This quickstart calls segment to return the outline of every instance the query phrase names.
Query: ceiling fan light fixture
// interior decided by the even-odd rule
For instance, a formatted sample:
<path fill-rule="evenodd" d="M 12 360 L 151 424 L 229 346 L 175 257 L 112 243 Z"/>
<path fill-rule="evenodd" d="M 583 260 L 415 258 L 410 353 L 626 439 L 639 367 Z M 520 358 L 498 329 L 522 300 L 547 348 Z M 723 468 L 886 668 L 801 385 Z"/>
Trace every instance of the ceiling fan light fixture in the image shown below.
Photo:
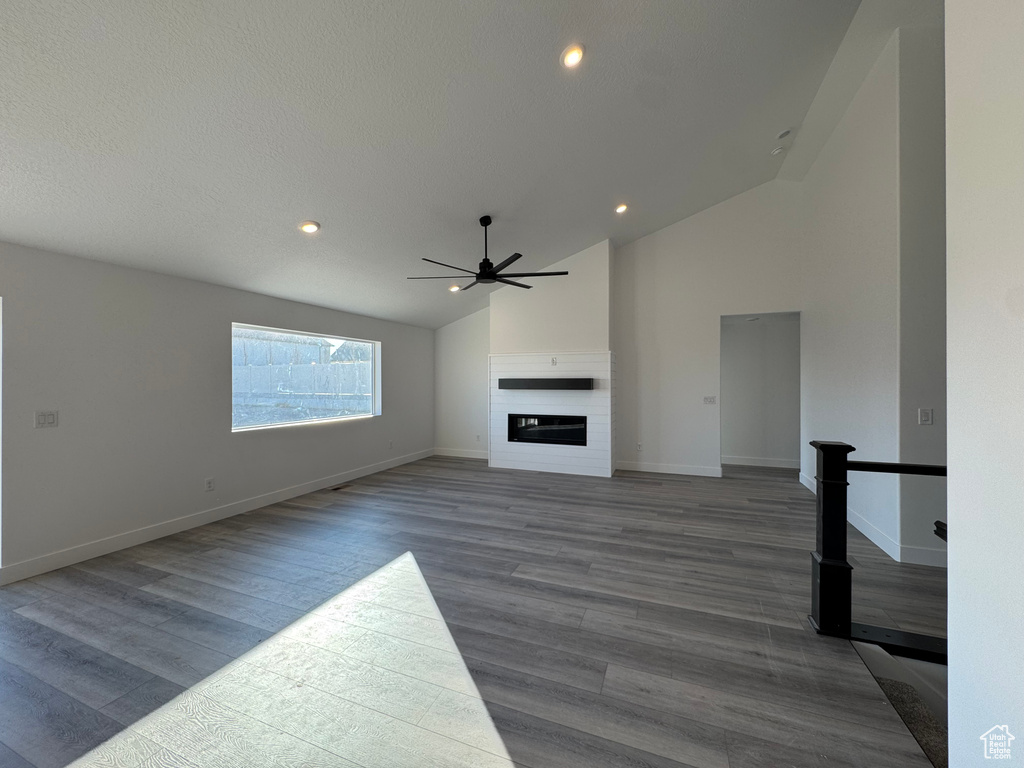
<path fill-rule="evenodd" d="M 563 66 L 569 69 L 574 69 L 579 65 L 583 57 L 584 49 L 582 45 L 576 44 L 571 44 L 562 52 L 561 59 Z"/>
<path fill-rule="evenodd" d="M 299 229 L 306 234 L 315 234 L 320 230 L 321 226 L 318 222 L 308 220 L 303 222 L 299 225 Z"/>
<path fill-rule="evenodd" d="M 468 290 L 478 284 L 488 285 L 498 283 L 528 289 L 533 287 L 509 278 L 526 278 L 569 275 L 568 271 L 513 273 L 502 272 L 508 267 L 522 257 L 522 253 L 514 253 L 496 265 L 492 263 L 488 257 L 487 227 L 493 222 L 489 215 L 484 215 L 478 220 L 484 231 L 484 257 L 476 271 L 423 257 L 421 260 L 463 273 L 458 275 L 413 276 L 406 279 L 420 280 L 462 278 L 469 274 L 474 280 L 464 286 L 453 284 L 447 289 L 453 293 Z"/>

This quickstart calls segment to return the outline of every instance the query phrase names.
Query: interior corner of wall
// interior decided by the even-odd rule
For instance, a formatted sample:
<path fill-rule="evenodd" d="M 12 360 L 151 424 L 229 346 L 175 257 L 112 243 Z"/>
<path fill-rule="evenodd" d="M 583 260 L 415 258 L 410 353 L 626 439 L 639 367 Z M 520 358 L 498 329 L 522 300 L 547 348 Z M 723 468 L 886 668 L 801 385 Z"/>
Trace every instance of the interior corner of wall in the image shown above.
<path fill-rule="evenodd" d="M 853 509 L 848 507 L 847 516 L 848 522 L 896 562 L 901 562 L 902 553 L 900 544 L 874 525 Z"/>
<path fill-rule="evenodd" d="M 947 566 L 947 552 L 945 548 L 934 548 L 915 546 L 901 546 L 900 551 L 899 562 L 908 564 L 923 565 L 944 568 Z"/>

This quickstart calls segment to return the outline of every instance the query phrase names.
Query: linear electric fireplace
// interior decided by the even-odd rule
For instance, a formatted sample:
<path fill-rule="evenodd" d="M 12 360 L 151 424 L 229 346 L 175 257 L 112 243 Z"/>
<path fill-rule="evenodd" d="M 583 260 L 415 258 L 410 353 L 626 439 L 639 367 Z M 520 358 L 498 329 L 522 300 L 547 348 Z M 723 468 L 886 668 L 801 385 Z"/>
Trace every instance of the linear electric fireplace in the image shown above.
<path fill-rule="evenodd" d="M 587 420 L 586 416 L 510 414 L 508 416 L 508 441 L 583 446 L 587 445 Z"/>

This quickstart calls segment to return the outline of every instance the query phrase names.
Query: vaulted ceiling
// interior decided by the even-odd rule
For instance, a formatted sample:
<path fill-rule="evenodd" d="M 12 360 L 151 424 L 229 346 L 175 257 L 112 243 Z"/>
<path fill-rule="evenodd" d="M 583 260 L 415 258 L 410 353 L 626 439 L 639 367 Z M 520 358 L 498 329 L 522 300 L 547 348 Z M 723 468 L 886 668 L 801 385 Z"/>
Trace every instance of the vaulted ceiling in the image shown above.
<path fill-rule="evenodd" d="M 482 256 L 481 214 L 494 216 L 489 243 L 495 262 L 516 250 L 525 254 L 515 271 L 534 271 L 606 238 L 626 243 L 777 176 L 785 154 L 770 155 L 780 131 L 799 128 L 857 8 L 857 0 L 281 0 L 9 0 L 0 14 L 0 240 L 176 275 L 433 328 L 486 306 L 487 286 L 452 295 L 445 280 L 407 281 L 405 276 L 444 272 L 419 260 L 422 256 L 473 268 Z M 559 53 L 573 41 L 585 46 L 585 58 L 575 71 L 560 66 Z M 307 218 L 324 225 L 312 238 L 296 229 Z"/>

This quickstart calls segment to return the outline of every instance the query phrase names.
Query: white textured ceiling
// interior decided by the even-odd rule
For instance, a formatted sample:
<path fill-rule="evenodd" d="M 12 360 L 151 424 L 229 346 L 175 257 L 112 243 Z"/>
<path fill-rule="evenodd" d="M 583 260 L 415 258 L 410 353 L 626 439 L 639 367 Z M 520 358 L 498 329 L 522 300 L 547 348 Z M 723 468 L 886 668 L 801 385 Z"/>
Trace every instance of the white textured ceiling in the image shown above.
<path fill-rule="evenodd" d="M 406 281 L 405 276 L 444 272 L 418 260 L 424 256 L 474 269 L 482 254 L 481 214 L 492 214 L 492 259 L 523 252 L 515 271 L 536 270 L 603 240 L 625 243 L 775 177 L 784 158 L 769 156 L 779 130 L 800 125 L 858 5 L 855 0 L 152 0 L 5 0 L 0 9 L 0 239 L 434 328 L 486 305 L 487 287 L 450 295 L 445 281 Z M 586 58 L 575 72 L 560 67 L 557 54 L 575 40 L 586 45 Z M 319 220 L 325 228 L 311 239 L 296 230 L 302 219 Z M 620 200 L 631 206 L 623 217 L 612 212 Z"/>

